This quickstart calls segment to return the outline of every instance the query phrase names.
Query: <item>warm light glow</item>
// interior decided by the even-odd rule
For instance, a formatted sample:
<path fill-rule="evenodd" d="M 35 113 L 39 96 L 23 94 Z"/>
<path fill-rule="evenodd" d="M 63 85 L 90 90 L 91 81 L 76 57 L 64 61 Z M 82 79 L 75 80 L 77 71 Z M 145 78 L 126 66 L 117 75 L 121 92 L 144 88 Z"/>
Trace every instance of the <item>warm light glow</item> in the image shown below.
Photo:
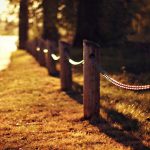
<path fill-rule="evenodd" d="M 20 5 L 16 6 L 15 5 L 10 3 L 9 0 L 0 0 L 0 21 L 4 22 L 7 21 L 9 23 L 13 23 L 18 24 L 18 14 L 19 6 Z"/>
<path fill-rule="evenodd" d="M 70 64 L 75 65 L 77 65 L 84 64 L 84 60 L 78 61 L 78 62 L 73 60 L 69 58 L 69 60 Z"/>
<path fill-rule="evenodd" d="M 60 58 L 60 56 L 56 56 L 55 54 L 51 54 L 51 57 L 55 60 L 59 60 Z"/>
<path fill-rule="evenodd" d="M 32 8 L 34 9 L 38 8 L 39 4 L 39 2 L 35 1 L 34 2 Z"/>
<path fill-rule="evenodd" d="M 16 43 L 18 38 L 17 36 L 0 36 L 0 70 L 3 70 L 4 69 L 9 65 L 10 61 L 11 53 L 17 49 Z"/>
<path fill-rule="evenodd" d="M 65 36 L 67 34 L 67 30 L 65 28 L 59 27 L 58 29 L 60 34 L 63 36 Z"/>
<path fill-rule="evenodd" d="M 40 48 L 38 47 L 35 49 L 38 51 L 40 51 Z"/>
<path fill-rule="evenodd" d="M 17 23 L 19 21 L 17 17 L 14 15 L 9 15 L 11 16 L 7 16 L 7 21 L 8 23 L 13 22 Z"/>
<path fill-rule="evenodd" d="M 67 5 L 62 4 L 64 5 L 61 5 L 58 9 L 59 11 L 63 10 L 66 6 Z"/>
<path fill-rule="evenodd" d="M 46 49 L 43 50 L 44 53 L 48 53 L 48 50 Z"/>
<path fill-rule="evenodd" d="M 62 17 L 62 13 L 57 13 L 57 19 L 61 19 Z"/>
<path fill-rule="evenodd" d="M 0 0 L 0 14 L 1 14 L 7 9 L 8 1 L 6 0 Z"/>
<path fill-rule="evenodd" d="M 40 22 L 36 25 L 38 25 L 38 27 L 42 27 L 43 23 L 42 25 L 42 22 Z"/>

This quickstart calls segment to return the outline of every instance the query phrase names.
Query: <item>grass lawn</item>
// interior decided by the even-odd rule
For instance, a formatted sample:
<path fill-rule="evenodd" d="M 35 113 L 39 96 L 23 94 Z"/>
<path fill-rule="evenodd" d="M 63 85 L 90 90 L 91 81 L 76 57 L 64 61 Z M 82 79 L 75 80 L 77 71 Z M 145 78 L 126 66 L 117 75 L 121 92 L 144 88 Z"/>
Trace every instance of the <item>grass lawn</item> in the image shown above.
<path fill-rule="evenodd" d="M 100 150 L 148 150 L 150 146 L 150 139 L 149 135 L 150 131 L 150 95 L 149 91 L 141 92 L 136 92 L 120 89 L 114 86 L 101 77 L 101 112 L 100 110 L 101 118 L 100 123 L 93 125 L 83 119 L 82 91 L 83 79 L 82 74 L 77 68 L 73 68 L 73 79 L 76 84 L 74 84 L 74 91 L 67 93 L 60 91 L 60 79 L 52 76 L 48 76 L 47 70 L 43 67 L 39 66 L 32 56 L 23 51 L 16 51 L 12 57 L 12 62 L 8 69 L 0 72 L 0 150 L 32 150 L 36 149 L 45 150 L 75 150 L 80 149 L 91 150 L 95 149 Z M 126 73 L 122 74 L 115 73 L 117 74 L 111 74 L 114 78 L 122 82 L 127 83 L 135 81 L 135 84 L 148 82 L 149 73 L 138 76 Z"/>

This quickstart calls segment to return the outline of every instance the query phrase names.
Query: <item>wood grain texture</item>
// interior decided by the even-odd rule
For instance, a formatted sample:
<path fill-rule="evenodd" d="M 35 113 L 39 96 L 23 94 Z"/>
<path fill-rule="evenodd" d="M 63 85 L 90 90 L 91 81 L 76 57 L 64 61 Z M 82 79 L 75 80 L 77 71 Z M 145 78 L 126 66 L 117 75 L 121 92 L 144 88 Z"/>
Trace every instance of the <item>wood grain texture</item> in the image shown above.
<path fill-rule="evenodd" d="M 99 117 L 99 113 L 100 105 L 99 101 L 100 99 L 100 77 L 99 73 L 96 68 L 96 63 L 99 63 L 99 52 L 100 50 L 99 45 L 96 44 L 92 42 L 85 40 L 83 42 L 83 51 L 84 63 L 83 68 L 84 78 L 83 95 L 84 113 L 84 118 L 87 119 L 95 119 Z"/>
<path fill-rule="evenodd" d="M 45 60 L 44 52 L 43 51 L 45 47 L 45 43 L 43 39 L 39 39 L 38 42 L 39 48 L 40 46 L 40 52 L 39 50 L 38 57 L 39 63 L 41 66 L 45 66 L 46 65 Z"/>
<path fill-rule="evenodd" d="M 54 53 L 54 52 L 57 48 L 55 43 L 52 41 L 48 41 L 48 40 L 45 42 L 46 48 L 48 51 L 48 53 L 45 53 L 45 56 L 46 66 L 48 70 L 49 75 L 56 75 L 57 73 L 56 66 L 56 62 L 52 59 L 51 54 Z"/>
<path fill-rule="evenodd" d="M 61 86 L 61 90 L 66 91 L 71 90 L 72 88 L 72 72 L 71 65 L 68 60 L 67 58 L 67 54 L 69 54 L 69 51 L 70 45 L 64 42 L 60 41 L 59 43 L 60 59 L 60 66 L 61 70 L 60 72 Z"/>

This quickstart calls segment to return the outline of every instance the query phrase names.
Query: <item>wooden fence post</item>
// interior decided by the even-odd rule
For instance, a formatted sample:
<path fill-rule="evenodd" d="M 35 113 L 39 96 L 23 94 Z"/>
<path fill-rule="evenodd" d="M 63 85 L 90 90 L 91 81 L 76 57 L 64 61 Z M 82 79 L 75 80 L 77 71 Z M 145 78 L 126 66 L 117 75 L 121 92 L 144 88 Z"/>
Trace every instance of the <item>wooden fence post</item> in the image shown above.
<path fill-rule="evenodd" d="M 37 61 L 38 61 L 38 50 L 37 52 L 38 46 L 38 38 L 35 38 L 34 42 L 35 40 L 35 48 L 34 52 L 35 54 L 34 55 L 36 56 L 34 56 Z"/>
<path fill-rule="evenodd" d="M 57 74 L 56 65 L 55 61 L 52 59 L 51 55 L 54 51 L 55 49 L 56 51 L 56 44 L 55 46 L 54 42 L 49 42 L 48 39 L 45 43 L 47 52 L 46 50 L 45 52 L 45 56 L 46 66 L 48 70 L 49 75 L 56 75 Z"/>
<path fill-rule="evenodd" d="M 30 53 L 31 55 L 32 47 L 31 40 L 30 42 L 29 40 L 25 43 L 27 43 L 26 46 L 26 48 L 29 54 Z"/>
<path fill-rule="evenodd" d="M 38 56 L 38 60 L 41 66 L 45 66 L 46 62 L 45 64 L 45 58 L 43 50 L 44 50 L 45 46 L 44 40 L 43 39 L 39 39 L 38 43 L 40 50 L 39 48 Z"/>
<path fill-rule="evenodd" d="M 36 40 L 35 39 L 31 41 L 31 53 L 35 58 L 36 56 Z"/>
<path fill-rule="evenodd" d="M 66 91 L 68 91 L 72 89 L 72 70 L 71 65 L 68 60 L 68 56 L 67 55 L 69 54 L 69 50 L 70 46 L 68 43 L 61 41 L 59 43 L 60 59 L 60 68 L 61 68 L 60 72 L 61 86 L 61 90 Z"/>
<path fill-rule="evenodd" d="M 26 50 L 29 54 L 29 49 L 30 49 L 29 45 L 29 41 L 26 41 Z"/>
<path fill-rule="evenodd" d="M 40 59 L 40 39 L 38 37 L 36 47 L 36 59 L 39 63 Z"/>
<path fill-rule="evenodd" d="M 99 119 L 100 101 L 100 75 L 97 69 L 97 65 L 99 64 L 99 53 L 100 49 L 99 45 L 93 42 L 86 40 L 84 40 L 83 43 L 83 55 L 84 61 L 83 70 L 84 78 L 83 95 L 84 113 L 84 118 L 92 121 L 96 121 Z"/>

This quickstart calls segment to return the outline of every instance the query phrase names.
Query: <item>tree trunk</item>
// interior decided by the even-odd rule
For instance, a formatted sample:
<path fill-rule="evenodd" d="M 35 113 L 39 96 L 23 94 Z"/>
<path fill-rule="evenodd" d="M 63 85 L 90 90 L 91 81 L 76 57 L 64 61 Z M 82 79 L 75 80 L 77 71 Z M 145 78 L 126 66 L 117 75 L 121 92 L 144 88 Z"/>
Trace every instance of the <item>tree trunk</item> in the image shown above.
<path fill-rule="evenodd" d="M 57 25 L 56 27 L 57 20 L 57 16 L 58 4 L 58 0 L 43 0 L 43 5 L 42 3 L 43 7 L 43 38 L 46 39 L 57 41 L 59 36 L 58 34 Z"/>
<path fill-rule="evenodd" d="M 99 20 L 100 24 L 100 30 L 102 42 L 105 46 L 120 43 L 120 44 L 126 40 L 127 28 L 129 24 L 129 20 L 128 11 L 125 5 L 125 1 L 117 0 L 112 0 L 106 1 L 104 0 L 102 4 L 101 5 L 101 16 Z"/>
<path fill-rule="evenodd" d="M 28 39 L 28 0 L 20 0 L 20 4 L 19 19 L 19 49 L 25 49 L 26 47 L 26 43 Z"/>
<path fill-rule="evenodd" d="M 77 23 L 76 34 L 74 42 L 74 46 L 81 46 L 82 44 L 83 39 L 87 39 L 95 42 L 99 42 L 100 38 L 99 29 L 99 25 L 98 21 L 99 17 L 99 8 L 100 4 L 99 0 L 93 0 L 91 3 L 91 0 L 80 0 L 78 5 L 77 18 Z"/>

